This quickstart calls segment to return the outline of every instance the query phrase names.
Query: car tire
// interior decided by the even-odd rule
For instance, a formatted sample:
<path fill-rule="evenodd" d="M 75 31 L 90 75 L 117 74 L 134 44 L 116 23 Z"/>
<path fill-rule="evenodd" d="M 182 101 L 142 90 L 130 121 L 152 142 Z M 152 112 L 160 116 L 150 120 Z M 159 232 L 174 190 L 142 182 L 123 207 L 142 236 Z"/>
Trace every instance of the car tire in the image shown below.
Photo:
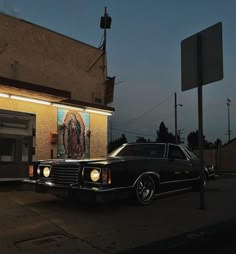
<path fill-rule="evenodd" d="M 149 175 L 142 175 L 138 180 L 135 186 L 135 195 L 137 203 L 141 205 L 149 205 L 153 200 L 155 196 L 155 192 L 156 188 L 153 178 Z"/>
<path fill-rule="evenodd" d="M 201 184 L 200 179 L 199 182 L 198 180 L 196 184 L 194 184 L 193 189 L 196 191 L 200 191 L 201 189 Z M 204 189 L 206 189 L 207 181 L 207 173 L 204 173 Z"/>

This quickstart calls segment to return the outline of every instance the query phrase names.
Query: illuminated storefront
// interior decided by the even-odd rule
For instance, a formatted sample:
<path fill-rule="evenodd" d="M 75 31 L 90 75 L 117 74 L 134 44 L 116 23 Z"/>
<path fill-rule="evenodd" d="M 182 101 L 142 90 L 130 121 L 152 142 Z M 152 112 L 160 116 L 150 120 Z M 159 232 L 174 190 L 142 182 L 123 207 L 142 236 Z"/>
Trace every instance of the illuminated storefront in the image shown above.
<path fill-rule="evenodd" d="M 99 49 L 30 23 L 0 13 L 0 27 L 2 31 L 0 38 L 2 45 L 0 45 L 0 152 L 0 179 L 25 178 L 28 165 L 31 161 L 36 160 L 55 158 L 87 158 L 107 155 L 108 117 L 113 114 L 114 109 L 107 106 L 106 94 L 107 74 L 105 62 L 107 56 Z"/>

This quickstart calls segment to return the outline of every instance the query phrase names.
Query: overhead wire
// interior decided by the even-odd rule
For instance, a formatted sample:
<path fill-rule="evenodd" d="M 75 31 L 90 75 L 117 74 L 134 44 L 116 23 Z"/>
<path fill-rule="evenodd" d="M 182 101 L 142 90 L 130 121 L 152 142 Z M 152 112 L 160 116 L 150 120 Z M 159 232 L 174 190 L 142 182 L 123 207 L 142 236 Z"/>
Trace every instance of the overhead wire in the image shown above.
<path fill-rule="evenodd" d="M 175 94 L 173 93 L 171 94 L 166 97 L 159 103 L 153 107 L 143 112 L 143 113 L 136 117 L 128 120 L 123 123 L 127 124 L 131 122 L 135 121 L 139 119 L 145 115 L 149 113 L 154 111 L 156 109 L 166 101 L 172 96 Z M 124 132 L 122 133 L 127 133 L 135 135 L 139 135 L 147 137 L 151 137 L 155 138 L 157 136 L 153 135 L 147 134 L 136 132 L 128 131 L 115 128 L 112 128 L 112 130 L 117 131 Z M 167 115 L 171 115 L 170 114 L 168 111 Z M 161 114 L 163 115 L 161 116 L 165 115 L 167 114 Z"/>
<path fill-rule="evenodd" d="M 145 111 L 138 116 L 128 120 L 123 123 L 127 124 L 131 122 L 135 121 L 139 119 L 145 115 L 152 112 L 156 109 L 166 101 L 168 101 L 166 100 L 170 98 L 169 97 L 173 96 L 174 93 L 173 93 L 169 95 L 159 103 L 153 107 Z"/>

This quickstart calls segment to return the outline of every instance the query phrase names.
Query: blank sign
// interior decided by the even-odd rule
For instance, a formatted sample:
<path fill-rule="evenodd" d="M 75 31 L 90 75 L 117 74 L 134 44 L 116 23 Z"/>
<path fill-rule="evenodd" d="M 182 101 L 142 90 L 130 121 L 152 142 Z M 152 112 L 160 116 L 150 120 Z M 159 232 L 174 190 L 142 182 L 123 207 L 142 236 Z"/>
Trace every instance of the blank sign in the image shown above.
<path fill-rule="evenodd" d="M 223 57 L 222 34 L 222 23 L 220 22 L 204 30 L 185 39 L 181 43 L 181 78 L 182 92 L 196 87 L 200 84 L 200 85 L 204 85 L 224 79 L 223 78 Z"/>

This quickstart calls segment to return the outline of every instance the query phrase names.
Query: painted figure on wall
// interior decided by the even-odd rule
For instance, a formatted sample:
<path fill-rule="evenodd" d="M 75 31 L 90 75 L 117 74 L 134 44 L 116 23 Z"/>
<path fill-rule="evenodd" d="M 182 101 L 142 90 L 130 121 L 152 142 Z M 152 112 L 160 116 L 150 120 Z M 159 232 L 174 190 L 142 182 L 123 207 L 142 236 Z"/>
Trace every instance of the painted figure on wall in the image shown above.
<path fill-rule="evenodd" d="M 88 142 L 84 139 L 88 138 L 85 135 L 86 131 L 86 127 L 83 118 L 80 114 L 79 112 L 61 110 L 58 114 L 59 126 L 60 131 L 61 129 L 62 137 L 62 144 L 60 145 L 59 152 L 60 155 L 64 153 L 65 154 L 67 158 L 78 159 L 82 159 L 80 158 L 88 157 L 86 155 L 88 148 L 86 145 L 88 146 Z M 88 121 L 86 118 L 86 125 L 88 125 Z"/>
<path fill-rule="evenodd" d="M 68 157 L 70 158 L 74 158 L 81 157 L 84 151 L 84 146 L 83 141 L 81 135 L 81 125 L 79 121 L 76 116 L 76 113 L 71 112 L 70 115 L 70 120 L 68 121 L 67 130 L 67 147 L 66 144 L 66 138 L 65 140 L 66 135 L 64 133 L 64 144 L 65 150 L 67 150 Z M 66 127 L 66 122 L 67 121 L 64 121 L 65 123 L 64 123 Z"/>

